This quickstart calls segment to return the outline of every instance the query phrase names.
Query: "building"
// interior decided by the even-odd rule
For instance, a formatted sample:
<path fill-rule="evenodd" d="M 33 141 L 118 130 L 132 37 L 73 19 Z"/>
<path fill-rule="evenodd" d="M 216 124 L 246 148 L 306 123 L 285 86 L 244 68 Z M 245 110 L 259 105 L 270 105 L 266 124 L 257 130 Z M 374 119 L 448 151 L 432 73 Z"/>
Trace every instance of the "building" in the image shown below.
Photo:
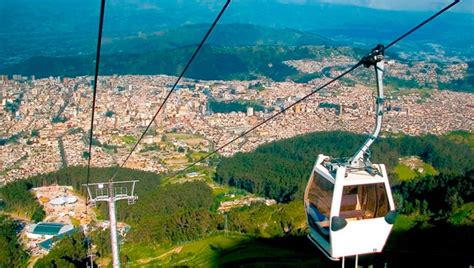
<path fill-rule="evenodd" d="M 252 107 L 247 107 L 247 116 L 253 116 L 254 114 L 254 108 Z"/>
<path fill-rule="evenodd" d="M 41 222 L 37 224 L 32 224 L 28 229 L 27 233 L 26 234 L 29 239 L 49 239 L 65 233 L 74 229 L 72 225 L 68 224 L 57 223 L 51 222 Z"/>
<path fill-rule="evenodd" d="M 301 104 L 299 103 L 295 105 L 294 108 L 294 112 L 297 113 L 301 113 L 302 108 L 301 110 Z"/>
<path fill-rule="evenodd" d="M 54 242 L 58 241 L 59 240 L 68 235 L 70 235 L 74 234 L 77 230 L 78 229 L 74 228 L 70 230 L 65 232 L 58 235 L 45 240 L 39 243 L 38 242 L 38 246 L 43 250 L 48 251 L 52 248 Z"/>
<path fill-rule="evenodd" d="M 53 199 L 49 201 L 51 205 L 56 206 L 68 204 L 73 204 L 77 202 L 77 198 L 74 196 L 63 196 L 61 197 L 60 197 Z"/>
<path fill-rule="evenodd" d="M 187 172 L 186 177 L 190 178 L 194 178 L 199 176 L 202 174 L 198 172 L 190 172 L 192 173 L 188 173 Z"/>

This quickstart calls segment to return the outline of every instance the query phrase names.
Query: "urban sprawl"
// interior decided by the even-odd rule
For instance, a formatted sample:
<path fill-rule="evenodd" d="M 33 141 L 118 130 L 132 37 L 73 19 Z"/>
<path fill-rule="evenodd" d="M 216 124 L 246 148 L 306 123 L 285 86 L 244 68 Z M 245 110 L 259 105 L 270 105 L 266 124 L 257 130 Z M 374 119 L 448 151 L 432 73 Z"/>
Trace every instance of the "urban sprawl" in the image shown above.
<path fill-rule="evenodd" d="M 182 169 L 188 162 L 185 157 L 191 152 L 205 153 L 226 143 L 251 127 L 298 100 L 330 78 L 317 78 L 305 84 L 291 82 L 274 82 L 263 79 L 256 81 L 207 81 L 184 79 L 170 98 L 140 145 L 127 163 L 126 167 L 156 172 L 166 172 L 172 169 Z M 72 78 L 64 77 L 52 77 L 40 79 L 18 75 L 11 77 L 3 75 L 0 81 L 0 185 L 6 182 L 42 173 L 52 172 L 66 166 L 83 166 L 87 164 L 88 133 L 90 126 L 93 78 L 89 76 Z M 149 124 L 177 77 L 160 75 L 150 76 L 115 75 L 99 77 L 92 158 L 92 166 L 103 167 L 121 164 L 144 129 Z M 348 85 L 337 81 L 326 89 L 312 96 L 250 134 L 227 147 L 219 153 L 229 156 L 239 151 L 251 151 L 261 144 L 310 132 L 336 130 L 344 130 L 359 133 L 370 133 L 374 123 L 375 83 Z M 410 135 L 440 134 L 459 129 L 472 131 L 474 127 L 474 95 L 444 90 L 411 90 L 397 91 L 393 90 L 386 96 L 383 131 L 391 133 L 402 133 Z M 431 70 L 429 65 L 422 65 L 428 70 L 421 75 L 416 69 L 418 65 L 413 66 L 411 73 L 403 71 L 408 67 L 393 61 L 387 63 L 390 74 L 403 79 L 408 78 L 446 81 L 463 78 L 467 64 L 450 65 L 443 76 Z M 212 104 L 231 103 L 246 104 L 246 111 L 220 113 L 213 111 Z M 311 72 L 318 71 L 319 65 L 309 61 L 293 61 L 286 64 Z"/>

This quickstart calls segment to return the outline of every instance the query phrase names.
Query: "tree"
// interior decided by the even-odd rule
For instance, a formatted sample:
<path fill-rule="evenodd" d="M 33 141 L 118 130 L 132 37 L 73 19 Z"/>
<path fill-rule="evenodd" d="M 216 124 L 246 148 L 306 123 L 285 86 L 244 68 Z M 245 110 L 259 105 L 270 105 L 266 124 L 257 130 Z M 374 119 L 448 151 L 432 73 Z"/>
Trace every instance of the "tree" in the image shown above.
<path fill-rule="evenodd" d="M 56 116 L 52 118 L 51 121 L 53 124 L 56 123 L 63 123 L 67 121 L 67 118 L 63 116 Z"/>
<path fill-rule="evenodd" d="M 39 131 L 37 129 L 33 129 L 31 132 L 31 137 L 38 137 L 39 135 Z"/>
<path fill-rule="evenodd" d="M 339 131 L 312 133 L 285 140 L 269 143 L 258 147 L 255 151 L 247 153 L 238 153 L 228 158 L 223 158 L 217 167 L 215 181 L 244 189 L 253 193 L 263 195 L 281 202 L 288 202 L 302 197 L 305 185 L 316 156 L 321 153 L 335 157 L 351 156 L 367 137 L 362 135 Z M 428 135 L 420 137 L 412 137 L 408 136 L 381 138 L 376 141 L 372 147 L 372 162 L 386 164 L 390 177 L 394 178 L 394 168 L 398 163 L 400 157 L 407 156 L 418 156 L 424 161 L 432 165 L 438 171 L 448 176 L 461 176 L 474 167 L 474 151 L 466 144 L 453 142 L 448 137 Z"/>
<path fill-rule="evenodd" d="M 54 245 L 49 254 L 42 258 L 37 261 L 34 267 L 36 268 L 51 267 L 55 268 L 70 267 L 86 267 L 87 251 L 88 250 L 85 236 L 83 232 L 79 231 L 71 235 L 69 235 L 63 238 Z"/>
<path fill-rule="evenodd" d="M 92 243 L 97 246 L 97 252 L 100 257 L 106 256 L 110 255 L 111 251 L 110 236 L 110 229 L 106 229 L 105 231 L 96 231 L 92 233 L 91 234 Z"/>
<path fill-rule="evenodd" d="M 45 216 L 46 216 L 45 212 L 42 207 L 37 207 L 32 214 L 31 218 L 35 223 L 42 221 Z"/>
<path fill-rule="evenodd" d="M 114 112 L 112 111 L 107 111 L 105 114 L 106 117 L 111 118 L 114 114 Z"/>
<path fill-rule="evenodd" d="M 32 188 L 32 185 L 27 182 L 22 180 L 23 181 L 17 181 L 8 184 L 1 188 L 0 189 L 0 197 L 3 199 L 5 211 L 10 212 L 20 213 L 25 215 L 29 215 L 31 219 L 35 221 L 39 221 L 43 219 L 44 215 L 44 211 L 40 205 L 29 190 Z"/>
<path fill-rule="evenodd" d="M 18 241 L 17 236 L 15 229 L 17 228 L 17 223 L 10 219 L 4 216 L 0 216 L 0 268 L 15 267 L 23 267 L 26 263 L 28 256 L 26 252 L 22 248 Z"/>

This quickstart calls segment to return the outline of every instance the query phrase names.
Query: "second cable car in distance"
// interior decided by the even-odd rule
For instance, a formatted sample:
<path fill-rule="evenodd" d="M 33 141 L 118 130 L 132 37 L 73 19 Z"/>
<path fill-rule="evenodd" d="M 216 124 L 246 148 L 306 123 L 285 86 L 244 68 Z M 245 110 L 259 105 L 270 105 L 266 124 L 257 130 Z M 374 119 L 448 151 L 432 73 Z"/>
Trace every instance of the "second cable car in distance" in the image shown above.
<path fill-rule="evenodd" d="M 328 257 L 334 261 L 344 257 L 377 252 L 381 252 L 392 228 L 395 218 L 395 207 L 386 170 L 384 164 L 371 164 L 368 158 L 368 149 L 378 136 L 381 130 L 383 110 L 383 78 L 384 64 L 383 45 L 378 45 L 370 54 L 362 59 L 362 63 L 366 67 L 374 66 L 377 85 L 376 111 L 376 124 L 373 132 L 359 150 L 348 160 L 333 159 L 322 154 L 318 155 L 305 191 L 304 198 L 305 209 L 309 230 L 308 238 Z"/>

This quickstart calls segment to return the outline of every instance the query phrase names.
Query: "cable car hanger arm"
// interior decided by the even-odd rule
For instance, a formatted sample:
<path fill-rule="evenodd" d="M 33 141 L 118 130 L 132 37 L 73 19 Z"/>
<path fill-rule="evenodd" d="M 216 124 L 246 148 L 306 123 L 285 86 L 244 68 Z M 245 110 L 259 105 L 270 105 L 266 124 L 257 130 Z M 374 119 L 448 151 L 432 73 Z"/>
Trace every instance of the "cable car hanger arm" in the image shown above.
<path fill-rule="evenodd" d="M 376 117 L 376 123 L 373 131 L 366 141 L 350 159 L 348 164 L 353 167 L 360 167 L 368 160 L 367 153 L 372 143 L 376 140 L 380 133 L 382 125 L 384 96 L 383 87 L 384 59 L 384 45 L 379 44 L 366 56 L 361 59 L 361 63 L 368 68 L 374 66 L 376 77 L 377 90 L 376 105 L 375 113 Z"/>

